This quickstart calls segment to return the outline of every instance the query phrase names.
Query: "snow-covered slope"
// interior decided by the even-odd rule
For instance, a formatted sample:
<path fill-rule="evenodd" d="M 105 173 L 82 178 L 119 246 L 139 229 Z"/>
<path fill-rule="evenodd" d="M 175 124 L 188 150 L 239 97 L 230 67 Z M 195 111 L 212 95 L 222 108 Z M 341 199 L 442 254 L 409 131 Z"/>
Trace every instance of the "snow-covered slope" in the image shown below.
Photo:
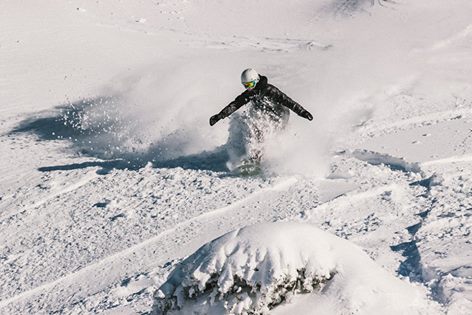
<path fill-rule="evenodd" d="M 3 1 L 0 5 L 0 151 L 2 156 L 0 191 L 0 314 L 11 314 L 60 312 L 70 314 L 101 312 L 132 314 L 151 311 L 154 293 L 165 280 L 175 265 L 202 245 L 230 231 L 259 222 L 305 221 L 360 246 L 378 265 L 407 285 L 425 287 L 424 296 L 439 304 L 444 314 L 470 314 L 472 310 L 471 262 L 472 156 L 472 53 L 471 2 L 462 0 L 451 3 L 440 0 L 390 1 L 351 0 L 239 1 L 222 0 L 52 1 Z M 223 146 L 228 137 L 228 119 L 210 128 L 207 120 L 242 91 L 238 74 L 247 67 L 253 67 L 315 115 L 312 123 L 292 115 L 287 132 L 266 145 L 267 176 L 244 178 L 232 176 L 226 171 L 227 154 Z M 303 300 L 286 307 L 304 306 Z"/>

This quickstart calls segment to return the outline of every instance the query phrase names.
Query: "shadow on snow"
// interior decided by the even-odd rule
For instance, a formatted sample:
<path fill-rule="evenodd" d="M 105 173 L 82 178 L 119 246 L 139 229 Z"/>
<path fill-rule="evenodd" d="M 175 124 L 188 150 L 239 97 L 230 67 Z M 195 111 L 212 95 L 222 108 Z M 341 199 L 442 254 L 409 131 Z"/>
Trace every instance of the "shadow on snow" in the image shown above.
<path fill-rule="evenodd" d="M 180 145 L 178 137 L 169 137 L 157 142 L 142 146 L 138 149 L 128 146 L 124 148 L 120 145 L 126 140 L 129 140 L 131 136 L 126 133 L 129 122 L 122 118 L 121 119 L 113 97 L 100 97 L 59 106 L 52 112 L 39 113 L 20 122 L 9 134 L 28 133 L 36 135 L 42 141 L 67 141 L 72 151 L 79 156 L 86 156 L 98 159 L 86 162 L 40 167 L 38 170 L 43 172 L 80 169 L 91 167 L 101 167 L 98 174 L 106 174 L 112 169 L 122 169 L 137 170 L 151 163 L 154 168 L 173 168 L 180 167 L 186 169 L 215 171 L 220 172 L 227 172 L 228 153 L 225 146 L 221 146 L 212 151 L 205 151 L 197 154 L 185 155 L 173 155 L 165 154 L 173 150 Z M 133 141 L 141 145 L 139 138 L 134 137 Z"/>

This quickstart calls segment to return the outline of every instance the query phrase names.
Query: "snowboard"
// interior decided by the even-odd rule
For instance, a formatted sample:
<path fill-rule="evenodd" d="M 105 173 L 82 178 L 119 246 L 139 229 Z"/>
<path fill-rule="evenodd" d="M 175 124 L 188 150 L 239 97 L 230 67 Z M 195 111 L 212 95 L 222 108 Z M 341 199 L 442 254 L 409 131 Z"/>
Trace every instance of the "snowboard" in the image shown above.
<path fill-rule="evenodd" d="M 247 159 L 242 161 L 240 165 L 236 167 L 235 171 L 238 175 L 243 176 L 256 176 L 262 174 L 262 170 L 261 165 L 259 160 L 249 159 Z"/>

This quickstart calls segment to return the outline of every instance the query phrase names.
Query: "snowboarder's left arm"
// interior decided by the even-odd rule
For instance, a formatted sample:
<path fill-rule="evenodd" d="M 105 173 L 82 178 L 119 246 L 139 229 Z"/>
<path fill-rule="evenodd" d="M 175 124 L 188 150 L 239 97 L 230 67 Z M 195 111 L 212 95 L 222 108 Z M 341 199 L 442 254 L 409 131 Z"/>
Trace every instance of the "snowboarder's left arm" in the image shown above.
<path fill-rule="evenodd" d="M 276 102 L 288 108 L 294 112 L 298 115 L 311 121 L 313 118 L 312 114 L 310 113 L 299 104 L 293 100 L 277 88 L 276 87 L 271 85 L 269 88 L 269 94 L 271 99 Z"/>

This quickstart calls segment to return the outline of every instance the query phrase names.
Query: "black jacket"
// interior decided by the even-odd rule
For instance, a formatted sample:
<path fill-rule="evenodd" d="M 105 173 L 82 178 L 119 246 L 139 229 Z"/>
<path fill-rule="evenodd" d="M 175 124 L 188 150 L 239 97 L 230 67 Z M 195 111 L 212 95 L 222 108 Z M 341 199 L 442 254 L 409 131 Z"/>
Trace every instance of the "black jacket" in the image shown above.
<path fill-rule="evenodd" d="M 223 109 L 216 115 L 219 120 L 227 117 L 247 103 L 251 101 L 255 109 L 266 112 L 275 118 L 284 120 L 288 119 L 289 113 L 289 109 L 293 111 L 300 116 L 312 120 L 312 115 L 300 105 L 286 95 L 276 87 L 268 83 L 268 79 L 264 76 L 260 76 L 260 79 L 255 88 L 251 90 L 247 90 L 240 95 L 232 102 Z"/>

